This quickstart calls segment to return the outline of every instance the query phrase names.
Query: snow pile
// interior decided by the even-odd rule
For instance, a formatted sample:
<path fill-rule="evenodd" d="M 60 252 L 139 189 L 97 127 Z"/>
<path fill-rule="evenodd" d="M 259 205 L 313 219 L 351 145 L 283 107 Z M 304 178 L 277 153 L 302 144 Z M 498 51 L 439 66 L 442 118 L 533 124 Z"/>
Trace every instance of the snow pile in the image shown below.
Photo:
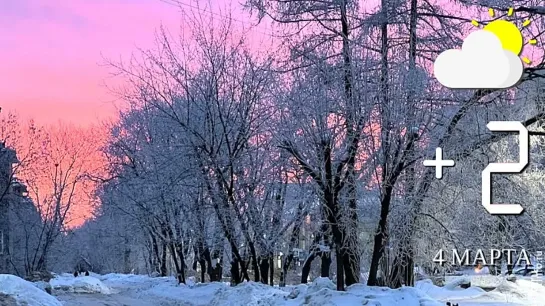
<path fill-rule="evenodd" d="M 91 273 L 90 272 L 90 276 L 93 276 L 99 279 L 104 282 L 104 281 L 111 280 L 117 280 L 122 279 L 124 280 L 137 278 L 139 282 L 140 281 L 146 279 L 146 280 L 150 278 L 149 276 L 144 275 L 130 274 L 112 273 L 101 275 L 97 274 L 96 276 Z"/>
<path fill-rule="evenodd" d="M 175 296 L 180 293 L 180 287 L 184 285 L 179 286 L 176 279 L 173 277 L 152 277 L 145 275 L 111 273 L 96 277 L 99 279 L 108 287 L 112 293 L 119 291 L 130 291 L 136 293 L 138 297 L 143 292 L 147 292 L 153 296 L 161 297 L 163 295 L 170 295 Z M 166 291 L 162 295 L 157 293 L 161 291 Z"/>
<path fill-rule="evenodd" d="M 466 285 L 471 284 L 471 280 L 469 277 L 465 276 L 454 276 L 456 277 L 447 278 L 445 279 L 446 285 L 445 283 L 444 287 L 449 290 L 453 290 L 463 285 Z"/>
<path fill-rule="evenodd" d="M 344 299 L 339 298 L 333 299 L 335 303 L 333 305 L 393 305 L 401 305 L 436 306 L 441 306 L 444 304 L 438 302 L 416 289 L 411 287 L 405 287 L 398 289 L 393 289 L 378 287 L 368 287 L 362 284 L 351 285 L 346 292 L 354 296 L 354 297 L 345 296 Z"/>
<path fill-rule="evenodd" d="M 474 304 L 481 303 L 487 303 L 495 305 L 513 305 L 538 306 L 544 306 L 545 302 L 542 299 L 545 294 L 545 287 L 539 283 L 526 280 L 517 280 L 515 283 L 502 278 L 499 282 L 494 290 L 488 292 L 478 287 L 471 287 L 467 289 L 463 289 L 458 287 L 438 287 L 434 285 L 429 280 L 421 281 L 416 283 L 416 288 L 433 298 L 443 302 L 452 302 L 457 303 L 470 302 Z"/>
<path fill-rule="evenodd" d="M 459 286 L 463 284 L 471 284 L 471 286 L 478 287 L 486 289 L 493 289 L 500 285 L 507 278 L 504 276 L 497 276 L 488 274 L 490 275 L 475 275 L 453 276 L 449 276 L 445 277 L 446 284 L 445 287 L 453 285 L 455 287 Z"/>
<path fill-rule="evenodd" d="M 177 281 L 173 278 L 163 278 L 162 282 L 155 281 L 159 278 L 147 278 L 153 280 L 154 285 L 148 289 L 140 291 L 138 295 L 141 297 L 147 297 L 152 296 L 169 300 L 183 303 L 183 305 L 211 305 L 211 302 L 215 297 L 218 291 L 223 288 L 229 288 L 229 286 L 223 283 L 213 282 L 215 283 L 195 284 L 195 288 L 191 288 L 183 284 L 177 284 Z"/>
<path fill-rule="evenodd" d="M 32 284 L 36 287 L 43 291 L 48 293 L 49 294 L 53 293 L 52 292 L 52 288 L 50 283 L 48 282 L 43 281 L 39 281 L 37 282 L 33 282 Z"/>
<path fill-rule="evenodd" d="M 99 275 L 95 276 L 98 279 L 105 283 L 119 285 L 132 284 L 152 283 L 162 278 L 153 278 L 146 275 L 127 274 L 111 273 L 104 275 Z M 92 273 L 91 276 L 94 276 Z"/>
<path fill-rule="evenodd" d="M 324 289 L 332 290 L 336 290 L 336 286 L 329 278 L 325 277 L 317 277 L 313 282 L 308 285 L 307 294 L 314 294 L 323 290 Z"/>
<path fill-rule="evenodd" d="M 477 287 L 470 287 L 466 289 L 460 288 L 459 285 L 467 283 L 468 279 L 464 277 L 459 277 L 452 281 L 443 287 L 439 287 L 433 284 L 432 280 L 424 280 L 416 282 L 415 288 L 419 290 L 430 297 L 440 301 L 448 301 L 460 299 L 467 299 L 476 298 L 481 296 L 487 292 L 481 288 Z"/>
<path fill-rule="evenodd" d="M 545 305 L 545 302 L 542 300 L 545 295 L 545 287 L 541 283 L 525 280 L 517 280 L 516 282 L 512 282 L 506 281 L 504 282 L 494 290 L 490 292 L 497 294 L 501 294 L 506 296 L 513 300 L 517 300 L 522 303 L 524 302 L 527 305 L 538 305 L 542 306 Z M 538 300 L 540 303 L 536 304 Z M 534 304 L 529 303 L 533 302 Z"/>
<path fill-rule="evenodd" d="M 62 275 L 58 276 L 50 281 L 52 288 L 55 290 L 77 293 L 93 293 L 110 294 L 111 292 L 109 288 L 97 278 L 90 276 L 74 277 L 73 275 L 67 276 L 69 275 Z"/>
<path fill-rule="evenodd" d="M 353 285 L 344 292 L 335 291 L 336 287 L 332 281 L 326 278 L 318 278 L 313 282 L 307 285 L 303 284 L 281 288 L 254 282 L 245 282 L 234 287 L 221 283 L 213 283 L 197 284 L 192 288 L 185 285 L 176 285 L 175 280 L 160 283 L 149 289 L 140 292 L 140 296 L 145 297 L 154 296 L 161 299 L 167 299 L 184 305 L 231 306 L 245 305 L 252 306 L 297 306 L 302 305 L 317 306 L 368 305 L 395 306 L 399 305 L 408 306 L 440 306 L 444 305 L 433 300 L 416 289 L 407 287 L 395 290 L 378 287 L 369 287 L 362 284 Z"/>
<path fill-rule="evenodd" d="M 12 297 L 21 305 L 44 306 L 62 306 L 62 304 L 54 297 L 39 289 L 32 283 L 24 280 L 16 276 L 12 275 L 0 274 L 0 293 L 6 294 Z"/>
<path fill-rule="evenodd" d="M 188 287 L 193 288 L 197 282 L 196 281 L 195 277 L 191 276 L 186 279 L 185 283 Z"/>
<path fill-rule="evenodd" d="M 470 280 L 472 286 L 479 287 L 485 289 L 494 289 L 496 288 L 507 281 L 506 277 L 502 276 L 486 275 L 481 275 L 477 276 L 471 276 Z"/>
<path fill-rule="evenodd" d="M 236 306 L 240 305 L 255 306 L 267 305 L 268 306 L 279 306 L 286 305 L 284 297 L 288 295 L 288 292 L 263 284 L 254 282 L 246 282 L 233 287 L 223 286 L 216 291 L 214 297 L 210 302 L 209 306 Z"/>

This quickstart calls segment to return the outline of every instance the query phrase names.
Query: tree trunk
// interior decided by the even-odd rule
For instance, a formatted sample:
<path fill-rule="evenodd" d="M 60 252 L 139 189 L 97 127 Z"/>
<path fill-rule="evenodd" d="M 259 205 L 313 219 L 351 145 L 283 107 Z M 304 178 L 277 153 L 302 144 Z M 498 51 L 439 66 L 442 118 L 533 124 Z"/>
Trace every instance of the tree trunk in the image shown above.
<path fill-rule="evenodd" d="M 160 266 L 161 260 L 159 248 L 157 240 L 153 234 L 150 234 L 150 235 L 152 242 L 152 256 L 153 266 L 154 272 L 160 272 Z"/>
<path fill-rule="evenodd" d="M 270 278 L 269 283 L 271 286 L 274 286 L 274 274 L 275 270 L 274 263 L 274 255 L 271 255 L 269 258 L 269 269 L 270 267 L 269 274 Z"/>
<path fill-rule="evenodd" d="M 236 270 L 237 268 L 237 272 L 239 275 L 242 271 L 242 276 L 245 280 L 250 281 L 248 273 L 247 267 L 238 250 L 238 247 L 234 244 L 234 240 L 232 238 L 230 244 L 232 252 L 232 255 L 234 259 Z M 228 234 L 229 238 L 230 237 L 232 235 Z M 241 282 L 240 278 L 239 281 L 237 284 Z M 240 266 L 240 273 L 239 271 L 239 265 Z"/>
<path fill-rule="evenodd" d="M 414 255 L 412 247 L 412 234 L 414 223 L 408 223 L 410 234 L 405 240 L 401 246 L 408 249 L 402 250 L 402 257 L 401 264 L 403 281 L 406 286 L 414 286 Z M 409 73 L 416 73 L 416 54 L 417 32 L 417 23 L 418 15 L 417 10 L 418 0 L 410 0 L 409 31 Z M 413 211 L 413 207 L 411 207 L 414 203 L 412 199 L 414 195 L 414 182 L 416 178 L 415 174 L 414 163 L 406 170 L 407 184 L 407 192 L 406 197 L 410 198 L 409 205 L 410 211 Z M 410 117 L 408 118 L 410 123 L 415 120 L 414 115 L 415 106 L 413 106 L 415 93 L 411 86 L 408 90 L 407 99 Z M 418 134 L 414 131 L 409 131 L 409 135 L 407 147 L 410 148 L 405 154 L 410 154 L 414 143 L 418 136 Z"/>
<path fill-rule="evenodd" d="M 130 273 L 131 270 L 130 265 L 131 267 L 130 260 L 131 250 L 129 246 L 129 241 L 128 237 L 124 237 L 124 248 L 123 257 L 124 269 L 124 273 L 126 274 Z"/>
<path fill-rule="evenodd" d="M 221 281 L 222 279 L 223 273 L 222 264 L 221 266 L 220 262 L 216 262 L 214 269 L 214 277 L 215 281 Z"/>
<path fill-rule="evenodd" d="M 312 262 L 315 258 L 317 254 L 315 253 L 317 252 L 311 252 L 305 261 L 302 268 L 302 272 L 301 283 L 304 284 L 308 283 L 308 280 L 310 272 Z"/>
<path fill-rule="evenodd" d="M 216 267 L 215 263 L 216 259 L 214 259 L 214 264 L 210 253 L 210 252 L 208 248 L 207 247 L 204 251 L 203 256 L 207 264 L 207 272 L 209 276 L 210 282 L 214 282 L 219 281 L 219 280 L 216 275 L 217 275 Z"/>
<path fill-rule="evenodd" d="M 385 192 L 381 201 L 381 211 L 379 223 L 377 231 L 374 238 L 374 243 L 372 256 L 369 275 L 368 282 L 368 286 L 377 286 L 377 275 L 381 257 L 382 257 L 384 250 L 385 244 L 387 237 L 386 230 L 387 232 L 387 219 L 389 211 L 391 199 L 391 194 L 394 188 L 390 184 L 386 184 Z"/>
<path fill-rule="evenodd" d="M 263 258 L 262 256 L 259 261 L 260 276 L 261 280 L 260 278 L 261 283 L 266 284 L 268 284 L 269 260 L 268 258 Z"/>
<path fill-rule="evenodd" d="M 201 283 L 205 283 L 206 264 L 206 260 L 205 260 L 201 258 L 199 261 L 199 263 L 201 270 Z"/>
<path fill-rule="evenodd" d="M 406 265 L 404 271 L 405 271 L 404 276 L 404 282 L 406 286 L 409 286 L 414 287 L 415 283 L 414 270 L 415 266 L 414 265 L 414 255 L 412 251 L 412 249 L 409 249 L 406 256 L 405 257 L 405 261 Z"/>
<path fill-rule="evenodd" d="M 329 278 L 330 276 L 331 265 L 332 261 L 331 256 L 331 252 L 329 251 L 323 251 L 319 253 L 321 258 L 321 277 L 324 277 Z"/>
<path fill-rule="evenodd" d="M 234 203 L 232 196 L 232 190 L 229 190 L 227 196 L 222 189 L 217 200 L 218 201 L 212 201 L 215 212 L 220 224 L 225 238 L 228 242 L 231 248 L 232 256 L 234 264 L 231 265 L 232 272 L 235 266 L 238 274 L 238 267 L 241 266 L 241 269 L 243 278 L 249 281 L 249 278 L 246 265 L 245 265 L 243 260 L 239 253 L 237 239 L 232 235 L 236 232 L 232 221 L 230 217 L 231 208 L 229 202 Z M 206 183 L 206 187 L 210 194 L 217 194 L 208 180 Z M 221 170 L 216 173 L 216 178 L 220 186 L 222 186 Z M 201 170 L 206 177 L 208 174 L 206 168 L 202 165 L 200 165 Z M 236 284 L 240 283 L 240 278 L 237 278 L 238 282 Z M 222 207 L 219 206 L 221 202 Z"/>
<path fill-rule="evenodd" d="M 257 257 L 256 249 L 255 248 L 254 243 L 250 241 L 248 244 L 250 252 L 250 258 L 252 263 L 252 267 L 254 271 L 254 280 L 255 282 L 259 282 L 261 281 L 260 272 L 260 261 Z"/>
<path fill-rule="evenodd" d="M 211 282 L 214 282 L 221 281 L 223 273 L 221 260 L 219 260 L 222 255 L 222 251 L 216 250 L 213 251 L 212 256 L 207 248 L 205 251 L 205 257 L 207 261 L 208 265 L 208 272 L 210 279 Z"/>
<path fill-rule="evenodd" d="M 167 266 L 167 247 L 166 243 L 163 243 L 162 246 L 162 250 L 160 266 L 160 274 L 163 278 L 164 277 L 168 275 Z"/>
<path fill-rule="evenodd" d="M 337 290 L 340 291 L 344 291 L 344 271 L 343 258 L 342 251 L 338 249 L 335 250 L 336 256 L 336 260 L 337 278 Z"/>
<path fill-rule="evenodd" d="M 344 227 L 343 232 L 348 235 L 345 243 L 344 238 L 337 247 L 339 250 L 337 260 L 342 263 L 337 264 L 338 269 L 342 270 L 340 275 L 338 270 L 337 284 L 339 284 L 339 280 L 346 281 L 346 285 L 349 286 L 359 282 L 360 266 L 360 258 L 358 250 L 358 228 L 359 222 L 357 214 L 357 207 L 356 176 L 355 169 L 357 149 L 359 142 L 359 133 L 362 133 L 357 127 L 358 119 L 350 115 L 347 127 L 347 136 L 351 139 L 350 158 L 346 165 L 348 174 L 347 179 L 349 200 L 349 223 Z M 343 43 L 343 55 L 345 96 L 347 104 L 354 111 L 358 106 L 353 97 L 352 87 L 353 79 L 351 63 L 349 24 L 347 14 L 347 1 L 342 1 L 340 6 L 342 35 Z M 346 280 L 342 277 L 343 271 Z M 355 130 L 352 126 L 356 126 Z"/>
<path fill-rule="evenodd" d="M 197 271 L 197 263 L 200 267 L 201 273 L 200 279 L 201 283 L 205 283 L 206 263 L 206 259 L 204 253 L 205 253 L 203 244 L 202 239 L 197 239 L 197 242 L 194 247 L 194 257 L 193 270 Z"/>
<path fill-rule="evenodd" d="M 239 260 L 236 258 L 235 257 L 231 263 L 231 271 L 230 269 L 231 275 L 231 285 L 237 285 L 241 283 L 242 281 L 240 276 L 239 267 Z"/>
<path fill-rule="evenodd" d="M 354 256 L 351 250 L 347 250 L 342 253 L 342 260 L 345 274 L 345 278 L 346 282 L 345 283 L 347 287 L 360 282 L 359 281 L 360 271 L 359 256 Z"/>
<path fill-rule="evenodd" d="M 168 244 L 175 267 L 177 278 L 178 282 L 181 283 L 181 281 L 179 277 L 180 273 L 180 267 L 179 263 L 177 259 L 177 253 L 175 248 L 175 244 L 172 242 Z"/>
<path fill-rule="evenodd" d="M 175 250 L 179 258 L 180 262 L 179 264 L 176 264 L 177 270 L 177 277 L 179 281 L 179 283 L 184 283 L 185 285 L 185 271 L 186 267 L 183 243 L 177 243 L 174 245 L 176 246 Z"/>
<path fill-rule="evenodd" d="M 402 251 L 398 251 L 398 254 L 395 256 L 390 275 L 388 277 L 388 286 L 395 289 L 400 288 L 401 288 L 402 284 L 401 280 L 402 278 L 402 259 L 399 258 L 402 256 Z"/>
<path fill-rule="evenodd" d="M 286 281 L 287 273 L 291 264 L 293 260 L 293 252 L 290 252 L 286 257 L 281 268 L 280 279 L 279 286 L 281 287 L 285 287 L 286 283 Z"/>
<path fill-rule="evenodd" d="M 36 269 L 38 271 L 46 271 L 47 269 L 47 262 L 45 254 L 42 254 L 39 259 L 37 264 Z"/>

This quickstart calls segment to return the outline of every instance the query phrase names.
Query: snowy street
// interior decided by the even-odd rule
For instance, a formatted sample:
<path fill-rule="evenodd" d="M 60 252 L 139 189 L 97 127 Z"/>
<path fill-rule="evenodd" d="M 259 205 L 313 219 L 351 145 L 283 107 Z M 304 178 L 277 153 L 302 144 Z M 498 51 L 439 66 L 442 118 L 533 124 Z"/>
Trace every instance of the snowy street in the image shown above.
<path fill-rule="evenodd" d="M 127 293 L 122 293 L 109 295 L 97 294 L 76 294 L 73 293 L 69 294 L 63 294 L 58 296 L 58 299 L 65 305 L 70 305 L 75 306 L 79 305 L 84 306 L 89 306 L 93 305 L 100 306 L 137 306 L 160 305 L 176 305 L 174 304 L 168 304 L 158 303 L 157 300 L 151 301 L 149 300 L 137 299 L 129 297 Z M 177 304 L 180 305 L 185 305 L 183 304 Z"/>
<path fill-rule="evenodd" d="M 193 304 L 161 297 L 156 295 L 152 295 L 142 294 L 141 292 L 147 290 L 163 281 L 175 284 L 173 279 L 168 280 L 134 276 L 138 280 L 133 282 L 128 275 L 124 279 L 114 278 L 106 278 L 96 275 L 95 276 L 104 280 L 104 284 L 108 287 L 110 294 L 100 292 L 78 293 L 57 291 L 55 294 L 59 301 L 68 306 L 143 306 L 156 305 L 160 306 L 175 305 L 193 305 Z M 66 278 L 70 279 L 72 275 L 67 275 Z"/>
<path fill-rule="evenodd" d="M 62 292 L 57 294 L 56 296 L 64 305 L 83 306 L 89 306 L 93 305 L 100 306 L 130 306 L 167 305 L 185 305 L 180 303 L 176 304 L 171 301 L 162 302 L 156 297 L 138 296 L 138 292 L 143 289 L 142 285 L 146 283 L 136 283 L 131 287 L 119 285 L 115 283 L 109 286 L 111 294 L 95 293 L 84 293 Z"/>

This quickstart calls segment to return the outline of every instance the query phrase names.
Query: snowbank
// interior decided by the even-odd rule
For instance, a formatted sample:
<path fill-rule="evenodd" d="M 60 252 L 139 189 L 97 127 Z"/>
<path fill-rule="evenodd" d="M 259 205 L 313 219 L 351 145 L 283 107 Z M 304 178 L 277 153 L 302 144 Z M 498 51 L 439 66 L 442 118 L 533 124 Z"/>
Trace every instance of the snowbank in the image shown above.
<path fill-rule="evenodd" d="M 143 296 L 155 296 L 161 299 L 167 299 L 184 305 L 235 306 L 243 305 L 254 306 L 297 306 L 301 305 L 318 306 L 354 305 L 409 306 L 442 306 L 443 304 L 433 300 L 415 288 L 403 288 L 395 290 L 377 287 L 368 287 L 362 284 L 354 285 L 348 288 L 346 292 L 336 292 L 334 283 L 326 278 L 319 278 L 307 285 L 288 286 L 283 288 L 274 287 L 254 282 L 246 282 L 234 287 L 221 283 L 196 284 L 193 288 L 185 285 L 176 285 L 174 278 L 169 282 L 163 282 L 139 293 Z"/>
<path fill-rule="evenodd" d="M 513 282 L 505 279 L 501 280 L 495 279 L 494 282 L 500 282 L 495 284 L 496 289 L 488 292 L 478 287 L 471 287 L 466 289 L 447 287 L 438 287 L 432 284 L 431 280 L 426 280 L 417 282 L 415 287 L 432 298 L 444 302 L 448 301 L 457 303 L 470 302 L 474 305 L 478 303 L 486 303 L 496 305 L 514 305 L 537 306 L 544 306 L 545 287 L 539 283 L 526 280 L 517 280 Z"/>
<path fill-rule="evenodd" d="M 218 292 L 223 288 L 229 288 L 229 286 L 223 283 L 216 283 L 196 284 L 194 289 L 182 284 L 177 284 L 176 280 L 173 278 L 167 281 L 155 282 L 155 285 L 148 289 L 140 292 L 140 296 L 152 296 L 178 302 L 181 302 L 188 305 L 210 305 Z"/>
<path fill-rule="evenodd" d="M 213 298 L 210 302 L 209 306 L 228 306 L 243 305 L 254 306 L 261 305 L 276 306 L 285 305 L 284 296 L 288 296 L 288 293 L 263 284 L 252 282 L 246 282 L 236 286 L 236 287 L 223 286 L 216 290 Z"/>
<path fill-rule="evenodd" d="M 424 280 L 416 282 L 415 288 L 434 299 L 442 301 L 449 301 L 459 299 L 468 299 L 475 298 L 481 296 L 487 292 L 481 288 L 477 287 L 470 287 L 466 289 L 463 289 L 457 286 L 460 284 L 467 283 L 467 278 L 463 277 L 460 277 L 456 280 L 452 281 L 443 287 L 439 287 L 433 284 L 432 280 Z"/>
<path fill-rule="evenodd" d="M 110 289 L 97 278 L 91 276 L 87 276 L 75 277 L 72 275 L 59 275 L 52 279 L 51 279 L 50 283 L 53 289 L 56 290 L 77 293 L 94 293 L 109 294 L 111 293 Z"/>
<path fill-rule="evenodd" d="M 485 289 L 493 289 L 500 285 L 506 278 L 505 276 L 485 275 L 464 275 L 462 276 L 446 276 L 445 279 L 446 284 L 445 287 L 452 285 L 458 286 L 463 283 L 467 283 L 472 285 L 470 286 L 479 287 Z M 458 285 L 454 284 L 459 283 Z"/>
<path fill-rule="evenodd" d="M 0 292 L 8 295 L 14 298 L 20 305 L 45 306 L 62 306 L 62 304 L 54 297 L 39 289 L 32 283 L 24 280 L 16 276 L 12 275 L 0 274 Z"/>
<path fill-rule="evenodd" d="M 93 276 L 105 283 L 122 284 L 132 284 L 130 283 L 136 284 L 146 282 L 152 282 L 161 278 L 153 278 L 146 275 L 126 274 L 113 273 L 102 275 L 96 275 L 96 276 L 91 273 L 91 276 Z"/>
<path fill-rule="evenodd" d="M 174 277 L 165 277 L 153 278 L 143 275 L 108 274 L 96 277 L 105 285 L 130 297 L 150 304 L 200 306 L 237 306 L 241 305 L 256 306 L 327 306 L 348 305 L 389 306 L 444 306 L 446 302 L 457 303 L 461 305 L 528 306 L 544 306 L 545 287 L 538 283 L 525 280 L 509 281 L 495 277 L 478 277 L 484 286 L 497 288 L 489 292 L 475 286 L 464 289 L 458 286 L 471 280 L 472 285 L 477 279 L 462 277 L 458 277 L 444 287 L 435 286 L 431 280 L 417 281 L 415 288 L 407 287 L 395 290 L 379 287 L 369 287 L 363 284 L 352 285 L 344 292 L 337 292 L 333 282 L 326 278 L 318 278 L 311 283 L 279 288 L 253 282 L 246 282 L 232 288 L 226 283 L 211 283 L 184 285 L 179 285 Z M 59 286 L 59 279 L 73 282 L 83 279 L 68 275 L 52 280 L 54 287 Z"/>

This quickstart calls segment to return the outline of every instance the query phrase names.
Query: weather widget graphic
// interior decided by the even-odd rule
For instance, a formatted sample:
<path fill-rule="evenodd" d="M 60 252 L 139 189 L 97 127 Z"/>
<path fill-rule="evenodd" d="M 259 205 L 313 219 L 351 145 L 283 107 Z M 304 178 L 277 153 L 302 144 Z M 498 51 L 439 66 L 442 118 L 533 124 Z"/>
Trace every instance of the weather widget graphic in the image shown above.
<path fill-rule="evenodd" d="M 523 63 L 530 64 L 530 60 L 525 57 L 520 58 L 524 42 L 523 35 L 515 23 L 507 20 L 497 19 L 490 22 L 480 29 L 471 33 L 465 38 L 461 49 L 450 49 L 443 52 L 437 57 L 434 63 L 433 71 L 436 78 L 443 86 L 453 89 L 505 89 L 514 86 L 521 80 L 524 70 Z M 523 209 L 520 204 L 492 204 L 491 194 L 492 190 L 491 175 L 502 173 L 520 174 L 529 163 L 529 144 L 528 131 L 524 125 L 516 121 L 492 121 L 487 124 L 487 128 L 493 132 L 517 132 L 519 140 L 519 163 L 491 163 L 482 171 L 482 205 L 490 214 L 499 215 L 517 215 L 522 213 Z M 425 167 L 436 167 L 436 179 L 442 179 L 442 167 L 454 167 L 455 161 L 442 159 L 442 148 L 436 148 L 436 160 L 425 160 L 423 163 Z M 523 28 L 531 24 L 530 20 L 526 19 L 522 23 Z M 489 17 L 495 17 L 494 9 L 488 9 Z M 527 43 L 533 45 L 537 44 L 537 39 L 529 39 Z M 507 17 L 513 16 L 513 8 L 509 8 Z M 478 21 L 473 20 L 472 24 L 476 27 L 481 27 Z"/>
<path fill-rule="evenodd" d="M 523 45 L 523 35 L 517 26 L 511 21 L 498 19 L 489 23 L 482 28 L 469 34 L 464 40 L 461 49 L 452 49 L 442 52 L 434 62 L 434 75 L 443 86 L 455 89 L 500 89 L 512 87 L 518 83 L 523 73 L 523 62 L 530 65 L 530 61 L 527 57 L 519 58 Z M 530 20 L 525 20 L 521 26 L 525 27 L 530 24 Z M 528 44 L 536 44 L 536 39 L 529 39 Z M 507 16 L 513 16 L 513 9 L 509 9 Z M 472 24 L 477 27 L 481 26 L 475 19 Z M 494 17 L 494 11 L 490 8 L 489 15 Z"/>

